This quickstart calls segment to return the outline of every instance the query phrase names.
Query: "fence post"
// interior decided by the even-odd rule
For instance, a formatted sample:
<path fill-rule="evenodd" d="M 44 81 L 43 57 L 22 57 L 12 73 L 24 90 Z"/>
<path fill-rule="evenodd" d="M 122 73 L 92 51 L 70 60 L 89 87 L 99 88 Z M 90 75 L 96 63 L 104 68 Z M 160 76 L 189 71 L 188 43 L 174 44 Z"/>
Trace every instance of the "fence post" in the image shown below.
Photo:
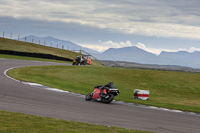
<path fill-rule="evenodd" d="M 26 36 L 25 38 L 25 43 L 26 41 Z"/>
<path fill-rule="evenodd" d="M 19 42 L 20 35 L 18 35 L 18 40 Z"/>
<path fill-rule="evenodd" d="M 5 32 L 4 30 L 3 33 L 3 37 L 4 39 Z"/>

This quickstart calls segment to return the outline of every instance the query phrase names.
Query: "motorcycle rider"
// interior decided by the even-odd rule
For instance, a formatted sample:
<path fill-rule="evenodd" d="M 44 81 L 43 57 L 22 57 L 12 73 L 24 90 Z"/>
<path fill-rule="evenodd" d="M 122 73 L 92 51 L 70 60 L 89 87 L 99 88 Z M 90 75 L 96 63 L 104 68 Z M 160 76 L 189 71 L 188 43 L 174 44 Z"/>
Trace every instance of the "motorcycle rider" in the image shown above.
<path fill-rule="evenodd" d="M 114 84 L 112 83 L 114 82 L 109 82 L 108 84 L 103 87 L 107 88 L 105 87 L 112 88 L 114 88 L 112 89 L 116 88 Z"/>
<path fill-rule="evenodd" d="M 120 95 L 119 94 L 119 90 L 115 88 L 115 85 L 111 82 L 107 83 L 109 84 L 97 86 L 94 87 L 94 91 L 93 92 L 88 94 L 87 96 L 86 94 L 85 100 L 88 101 L 92 100 L 104 102 L 102 103 L 109 103 L 113 101 L 114 100 L 114 96 Z"/>
<path fill-rule="evenodd" d="M 103 90 L 104 92 L 104 89 L 114 88 L 112 89 L 116 88 L 114 84 L 112 83 L 114 82 L 109 82 L 108 84 L 104 85 L 96 86 L 95 88 L 101 89 L 100 90 L 100 95 L 102 96 L 106 96 L 106 94 L 104 94 Z"/>

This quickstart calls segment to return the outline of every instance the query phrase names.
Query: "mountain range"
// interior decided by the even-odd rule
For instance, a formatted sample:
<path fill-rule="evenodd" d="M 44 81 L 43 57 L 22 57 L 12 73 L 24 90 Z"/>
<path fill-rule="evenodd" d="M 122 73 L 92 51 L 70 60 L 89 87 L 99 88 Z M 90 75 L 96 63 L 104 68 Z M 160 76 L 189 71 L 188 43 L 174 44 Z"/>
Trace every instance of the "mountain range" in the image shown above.
<path fill-rule="evenodd" d="M 100 54 L 97 54 L 94 56 L 101 60 L 102 60 L 123 61 L 141 63 L 142 64 L 149 64 L 166 65 L 170 65 L 185 66 L 195 68 L 200 68 L 200 51 L 196 51 L 192 53 L 186 52 L 187 51 L 171 52 L 166 52 L 164 51 L 162 52 L 158 55 L 153 54 L 134 46 L 130 47 L 118 48 L 111 48 L 107 50 Z"/>
<path fill-rule="evenodd" d="M 58 48 L 62 48 L 68 50 L 74 51 L 75 50 L 83 50 L 89 53 L 95 57 L 100 60 L 123 61 L 139 63 L 144 64 L 168 65 L 173 65 L 190 67 L 195 68 L 200 68 L 200 51 L 196 51 L 192 53 L 186 52 L 187 51 L 171 52 L 166 52 L 164 51 L 157 55 L 151 53 L 134 46 L 129 47 L 117 48 L 111 48 L 101 53 L 91 49 L 84 47 L 81 46 L 72 42 L 58 39 L 49 36 L 47 37 L 39 37 L 31 35 L 21 38 L 17 40 L 35 43 L 37 44 L 49 46 Z"/>

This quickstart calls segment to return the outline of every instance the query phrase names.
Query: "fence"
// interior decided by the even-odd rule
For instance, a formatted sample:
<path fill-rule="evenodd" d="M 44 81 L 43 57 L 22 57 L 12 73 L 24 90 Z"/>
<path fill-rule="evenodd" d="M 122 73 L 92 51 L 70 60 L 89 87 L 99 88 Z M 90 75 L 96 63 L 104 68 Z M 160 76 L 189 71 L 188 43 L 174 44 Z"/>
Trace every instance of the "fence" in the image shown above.
<path fill-rule="evenodd" d="M 13 39 L 19 41 L 32 43 L 46 46 L 51 47 L 57 48 L 61 49 L 75 52 L 75 49 L 73 48 L 70 49 L 70 47 L 65 45 L 60 44 L 62 43 L 62 41 L 58 42 L 54 42 L 54 43 L 51 41 L 46 40 L 42 39 L 37 39 L 34 37 L 26 37 L 20 38 L 20 35 L 15 35 L 15 38 L 13 33 L 7 33 L 4 31 L 3 30 L 2 37 L 2 38 Z"/>

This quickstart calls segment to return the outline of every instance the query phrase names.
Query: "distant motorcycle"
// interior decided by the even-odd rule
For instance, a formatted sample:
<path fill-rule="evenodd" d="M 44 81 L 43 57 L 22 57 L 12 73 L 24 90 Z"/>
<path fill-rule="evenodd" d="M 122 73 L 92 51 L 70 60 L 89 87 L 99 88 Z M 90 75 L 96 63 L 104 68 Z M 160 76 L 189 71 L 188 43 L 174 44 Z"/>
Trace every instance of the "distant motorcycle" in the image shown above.
<path fill-rule="evenodd" d="M 87 58 L 86 57 L 81 55 L 82 56 L 77 56 L 77 58 L 73 60 L 73 61 L 72 65 L 80 65 L 78 64 L 82 65 L 86 65 L 87 63 Z"/>
<path fill-rule="evenodd" d="M 93 92 L 88 94 L 87 96 L 86 94 L 85 100 L 88 101 L 92 100 L 99 101 L 105 103 L 109 103 L 113 101 L 114 100 L 114 96 L 120 95 L 118 94 L 120 93 L 118 89 L 117 90 L 112 82 L 109 83 L 107 85 L 103 85 L 94 87 L 94 91 Z"/>

